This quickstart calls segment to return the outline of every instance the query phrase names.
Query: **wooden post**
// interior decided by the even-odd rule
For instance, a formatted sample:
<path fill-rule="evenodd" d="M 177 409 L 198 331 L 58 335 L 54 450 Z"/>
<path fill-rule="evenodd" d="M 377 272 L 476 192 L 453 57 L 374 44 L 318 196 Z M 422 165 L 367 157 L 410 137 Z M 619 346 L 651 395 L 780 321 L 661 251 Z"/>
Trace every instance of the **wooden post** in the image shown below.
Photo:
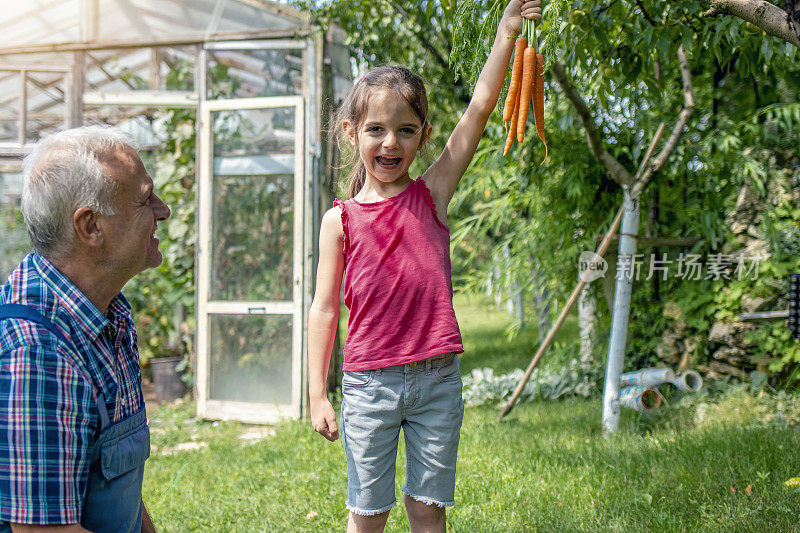
<path fill-rule="evenodd" d="M 162 56 L 161 51 L 157 46 L 150 49 L 150 54 L 148 70 L 148 85 L 151 90 L 156 91 L 161 88 L 161 70 Z"/>
<path fill-rule="evenodd" d="M 73 52 L 73 63 L 71 73 L 67 80 L 68 92 L 69 96 L 66 105 L 69 114 L 66 126 L 69 128 L 80 127 L 83 123 L 83 97 L 85 82 L 85 52 Z"/>
<path fill-rule="evenodd" d="M 534 368 L 538 365 L 539 361 L 552 342 L 555 336 L 578 297 L 586 282 L 581 280 L 574 289 L 556 321 L 540 346 L 526 370 L 525 374 L 517 386 L 511 397 L 499 415 L 498 420 L 505 416 L 513 407 L 529 378 Z M 602 257 L 610 244 L 611 238 L 616 232 L 622 219 L 623 209 L 620 208 L 605 238 L 597 250 L 596 254 Z"/>
<path fill-rule="evenodd" d="M 520 381 L 511 397 L 499 415 L 498 420 L 510 412 L 528 380 L 533 370 L 537 365 L 542 356 L 553 340 L 583 288 L 586 282 L 581 279 L 573 291 L 555 323 L 535 354 L 524 375 Z M 604 256 L 621 223 L 624 211 L 624 203 L 618 211 L 612 224 L 595 253 L 600 257 Z M 648 163 L 665 129 L 665 123 L 662 122 L 656 132 L 636 174 L 636 179 L 645 174 Z"/>
<path fill-rule="evenodd" d="M 201 210 L 201 193 L 203 185 L 201 178 L 202 168 L 211 159 L 210 148 L 210 143 L 204 140 L 202 105 L 207 96 L 207 52 L 202 44 L 196 44 L 195 49 L 196 55 L 194 77 L 194 89 L 197 96 L 195 119 L 196 142 L 195 151 L 196 156 L 195 173 L 195 213 L 199 214 Z M 194 394 L 197 404 L 197 413 L 200 414 L 208 397 L 208 381 L 201 374 L 201 368 L 204 364 L 201 359 L 201 349 L 205 349 L 201 344 L 206 342 L 198 332 L 201 321 L 202 304 L 199 268 L 201 259 L 200 250 L 205 244 L 198 237 L 195 249 L 195 309 L 196 325 L 193 329 L 195 354 L 195 371 Z M 195 234 L 201 237 L 201 218 L 198 214 L 195 218 Z"/>
<path fill-rule="evenodd" d="M 21 70 L 20 73 L 19 113 L 18 143 L 22 146 L 26 145 L 27 133 L 27 70 Z"/>
<path fill-rule="evenodd" d="M 97 40 L 98 28 L 99 0 L 81 0 L 80 5 L 79 35 L 82 42 L 87 43 Z"/>

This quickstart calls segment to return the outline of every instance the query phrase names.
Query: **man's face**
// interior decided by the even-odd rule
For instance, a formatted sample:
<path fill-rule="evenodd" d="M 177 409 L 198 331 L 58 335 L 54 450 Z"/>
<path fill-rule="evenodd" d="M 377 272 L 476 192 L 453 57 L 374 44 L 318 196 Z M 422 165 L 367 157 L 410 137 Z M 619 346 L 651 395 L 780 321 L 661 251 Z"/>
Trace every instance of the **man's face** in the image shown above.
<path fill-rule="evenodd" d="M 109 177 L 116 185 L 113 200 L 116 215 L 101 215 L 106 237 L 104 244 L 108 264 L 114 268 L 115 274 L 124 275 L 129 279 L 143 270 L 160 265 L 163 257 L 158 249 L 159 242 L 155 235 L 158 221 L 165 220 L 171 215 L 169 207 L 155 194 L 152 180 L 145 169 L 137 153 L 129 147 L 117 149 L 100 159 Z"/>

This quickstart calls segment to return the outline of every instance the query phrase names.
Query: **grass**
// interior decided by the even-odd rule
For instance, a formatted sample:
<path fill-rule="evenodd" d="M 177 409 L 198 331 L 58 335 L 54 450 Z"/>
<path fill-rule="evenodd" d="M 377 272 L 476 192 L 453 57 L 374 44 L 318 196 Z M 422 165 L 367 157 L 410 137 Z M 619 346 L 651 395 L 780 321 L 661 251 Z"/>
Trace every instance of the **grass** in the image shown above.
<path fill-rule="evenodd" d="M 526 369 L 539 345 L 538 329 L 535 323 L 529 324 L 511 339 L 507 333 L 511 326 L 511 320 L 505 311 L 495 309 L 488 305 L 485 297 L 457 294 L 454 299 L 454 303 L 462 335 L 465 351 L 461 358 L 461 374 L 468 374 L 473 368 L 492 367 L 496 374 L 504 374 L 516 368 Z M 554 340 L 555 345 L 564 344 L 578 337 L 577 317 L 574 313 L 568 316 Z M 552 357 L 557 357 L 562 354 L 553 356 L 553 347 L 543 359 L 541 364 L 547 364 Z"/>
<path fill-rule="evenodd" d="M 676 411 L 655 425 L 630 412 L 624 412 L 619 433 L 608 439 L 600 436 L 600 398 L 519 405 L 504 421 L 496 422 L 497 406 L 467 408 L 459 452 L 456 506 L 448 511 L 448 527 L 453 532 L 551 531 L 556 532 L 656 531 L 661 532 L 800 531 L 797 512 L 798 489 L 785 487 L 784 481 L 800 475 L 800 432 L 795 428 L 767 427 L 754 421 L 765 414 L 763 404 L 743 390 L 702 406 L 702 418 L 694 406 Z M 275 435 L 249 444 L 238 437 L 251 427 L 235 423 L 196 420 L 191 402 L 160 408 L 151 418 L 155 450 L 147 465 L 143 498 L 160 531 L 343 531 L 346 526 L 346 473 L 341 442 L 330 443 L 312 432 L 307 421 L 288 421 L 277 425 Z M 459 306 L 467 358 L 473 358 L 474 366 L 490 366 L 503 350 L 506 319 L 473 305 Z M 530 348 L 523 342 L 509 344 L 506 369 L 527 364 Z M 408 531 L 407 521 L 400 503 L 390 518 L 387 531 Z M 208 444 L 197 449 L 168 455 L 163 452 L 187 442 Z M 397 494 L 402 484 L 404 460 L 398 459 Z"/>

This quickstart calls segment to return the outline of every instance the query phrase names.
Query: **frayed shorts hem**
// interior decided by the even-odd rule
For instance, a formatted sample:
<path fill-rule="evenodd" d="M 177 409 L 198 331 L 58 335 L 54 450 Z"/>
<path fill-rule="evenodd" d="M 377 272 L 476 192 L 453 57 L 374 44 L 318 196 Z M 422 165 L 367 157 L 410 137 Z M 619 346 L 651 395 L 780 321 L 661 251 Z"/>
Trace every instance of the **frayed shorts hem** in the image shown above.
<path fill-rule="evenodd" d="M 380 508 L 376 510 L 368 509 L 363 509 L 351 506 L 347 500 L 345 503 L 346 508 L 351 512 L 356 515 L 363 516 L 372 516 L 386 512 L 392 509 L 396 505 L 396 501 L 387 506 Z"/>
<path fill-rule="evenodd" d="M 419 496 L 402 489 L 402 492 L 410 497 L 415 500 L 428 505 L 435 505 L 440 508 L 451 507 L 455 505 L 455 502 L 453 501 L 442 502 L 428 497 Z"/>

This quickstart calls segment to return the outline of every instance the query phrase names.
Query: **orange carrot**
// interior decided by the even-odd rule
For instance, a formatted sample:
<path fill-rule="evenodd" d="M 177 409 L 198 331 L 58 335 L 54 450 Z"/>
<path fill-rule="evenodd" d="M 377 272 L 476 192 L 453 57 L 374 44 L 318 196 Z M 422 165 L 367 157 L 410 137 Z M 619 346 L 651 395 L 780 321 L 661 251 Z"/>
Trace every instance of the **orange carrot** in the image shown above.
<path fill-rule="evenodd" d="M 525 129 L 531 95 L 534 79 L 536 60 L 536 50 L 531 47 L 527 47 L 524 52 L 523 61 L 522 78 L 520 92 L 520 103 L 521 101 L 517 126 L 517 141 L 522 143 L 524 139 Z"/>
<path fill-rule="evenodd" d="M 515 45 L 515 52 L 508 92 L 504 107 L 503 116 L 503 121 L 506 122 L 510 121 L 516 106 L 516 102 L 519 92 L 520 81 L 524 51 L 527 45 L 527 39 L 523 35 L 519 35 L 516 40 Z"/>
<path fill-rule="evenodd" d="M 516 137 L 518 117 L 521 105 L 521 99 L 517 98 L 513 113 L 510 122 L 507 140 L 505 145 L 503 154 L 504 156 L 508 153 L 511 148 L 513 144 L 514 138 Z"/>
<path fill-rule="evenodd" d="M 537 52 L 535 64 L 535 74 L 532 95 L 535 126 L 538 135 L 545 147 L 545 161 L 547 158 L 547 144 L 545 140 L 544 119 L 544 98 L 543 89 L 544 59 L 543 54 Z"/>

